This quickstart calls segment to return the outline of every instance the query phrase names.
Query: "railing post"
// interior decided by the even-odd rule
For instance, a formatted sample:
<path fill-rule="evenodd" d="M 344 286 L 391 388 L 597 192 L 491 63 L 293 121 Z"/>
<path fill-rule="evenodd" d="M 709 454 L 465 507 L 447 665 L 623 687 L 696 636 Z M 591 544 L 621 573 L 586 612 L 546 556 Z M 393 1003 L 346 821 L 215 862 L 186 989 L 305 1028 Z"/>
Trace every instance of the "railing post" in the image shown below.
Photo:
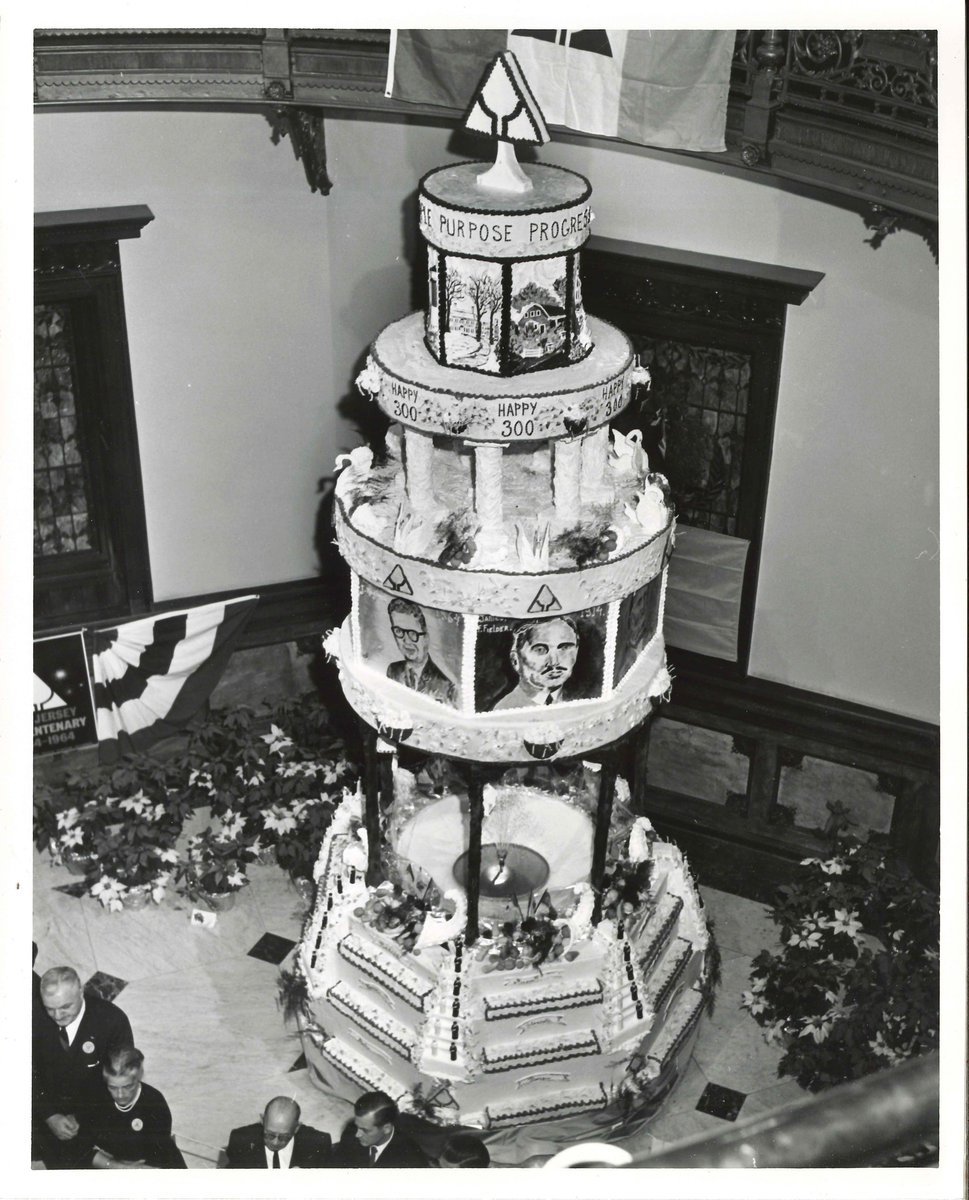
<path fill-rule="evenodd" d="M 741 157 L 747 166 L 769 163 L 768 146 L 773 130 L 773 117 L 779 101 L 774 91 L 775 79 L 786 58 L 785 32 L 778 30 L 765 30 L 763 39 L 754 54 L 759 69 L 753 74 L 752 93 L 744 108 Z"/>
<path fill-rule="evenodd" d="M 471 765 L 468 790 L 469 806 L 469 833 L 466 892 L 467 898 L 467 918 L 465 934 L 465 943 L 470 946 L 474 944 L 478 936 L 478 916 L 481 861 L 481 849 L 483 818 L 483 784 L 480 769 L 477 765 Z"/>
<path fill-rule="evenodd" d="M 364 773 L 364 821 L 368 842 L 368 863 L 366 873 L 366 884 L 373 887 L 381 882 L 380 852 L 381 848 L 380 803 L 380 772 L 376 747 L 377 734 L 363 722 Z"/>

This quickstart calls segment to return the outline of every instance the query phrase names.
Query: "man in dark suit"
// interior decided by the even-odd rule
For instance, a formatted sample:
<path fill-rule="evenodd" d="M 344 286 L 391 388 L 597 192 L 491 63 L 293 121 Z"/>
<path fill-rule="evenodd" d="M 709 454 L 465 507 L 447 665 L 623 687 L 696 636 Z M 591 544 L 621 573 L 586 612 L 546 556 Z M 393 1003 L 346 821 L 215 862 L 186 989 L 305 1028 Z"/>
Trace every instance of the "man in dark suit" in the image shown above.
<path fill-rule="evenodd" d="M 35 1152 L 49 1170 L 71 1170 L 90 1161 L 91 1143 L 85 1124 L 102 1088 L 101 1067 L 108 1050 L 118 1045 L 132 1045 L 131 1026 L 121 1009 L 97 996 L 85 996 L 74 967 L 53 967 L 41 976 L 41 1002 L 43 1011 L 34 1022 L 34 1060 L 32 1064 L 31 1110 Z"/>
<path fill-rule="evenodd" d="M 311 1127 L 300 1125 L 300 1107 L 293 1099 L 280 1095 L 267 1104 L 262 1121 L 232 1130 L 226 1152 L 227 1160 L 226 1167 L 230 1169 L 288 1169 L 324 1167 L 329 1165 L 331 1142 L 330 1136 Z"/>
<path fill-rule="evenodd" d="M 48 1169 L 71 1169 L 88 1164 L 92 1145 L 85 1126 L 102 1089 L 102 1064 L 109 1049 L 134 1043 L 128 1018 L 117 1006 L 94 995 L 85 996 L 78 975 L 71 967 L 53 967 L 40 978 L 40 996 L 44 1014 L 38 1014 L 33 1027 L 32 1104 L 34 1148 Z"/>
<path fill-rule="evenodd" d="M 341 1143 L 339 1158 L 334 1165 L 351 1168 L 377 1167 L 382 1168 L 405 1168 L 428 1167 L 428 1160 L 414 1141 L 398 1129 L 399 1116 L 397 1107 L 393 1100 L 382 1091 L 367 1092 L 357 1100 L 354 1107 L 354 1121 L 347 1129 Z"/>

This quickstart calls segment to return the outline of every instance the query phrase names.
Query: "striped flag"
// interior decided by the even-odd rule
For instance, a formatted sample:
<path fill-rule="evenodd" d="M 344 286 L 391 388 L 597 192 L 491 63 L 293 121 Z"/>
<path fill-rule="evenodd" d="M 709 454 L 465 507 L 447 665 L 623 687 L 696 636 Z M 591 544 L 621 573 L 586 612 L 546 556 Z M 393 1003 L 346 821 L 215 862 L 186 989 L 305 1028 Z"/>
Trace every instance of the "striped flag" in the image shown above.
<path fill-rule="evenodd" d="M 724 150 L 727 101 L 735 30 L 459 30 L 393 30 L 387 94 L 406 101 L 466 109 L 489 61 L 503 49 L 513 51 L 548 123 L 631 142 L 670 149 L 712 152 Z"/>
<path fill-rule="evenodd" d="M 254 595 L 206 605 L 180 612 L 149 617 L 95 633 L 93 660 L 95 710 L 100 762 L 115 763 L 122 754 L 143 751 L 154 742 L 183 728 L 207 699 L 220 678 L 242 630 L 259 599 Z"/>

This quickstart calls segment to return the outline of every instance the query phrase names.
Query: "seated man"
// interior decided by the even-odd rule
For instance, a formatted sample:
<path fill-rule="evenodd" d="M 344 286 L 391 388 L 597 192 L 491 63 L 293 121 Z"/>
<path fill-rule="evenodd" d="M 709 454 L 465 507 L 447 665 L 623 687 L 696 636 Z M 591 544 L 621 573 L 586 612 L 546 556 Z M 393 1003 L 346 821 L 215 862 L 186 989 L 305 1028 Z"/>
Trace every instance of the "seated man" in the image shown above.
<path fill-rule="evenodd" d="M 450 1135 L 438 1160 L 439 1166 L 443 1168 L 488 1168 L 490 1164 L 490 1153 L 481 1139 L 472 1134 L 459 1132 Z"/>
<path fill-rule="evenodd" d="M 83 993 L 80 980 L 73 967 L 53 967 L 40 978 L 41 1009 L 33 1021 L 32 1102 L 34 1151 L 49 1170 L 85 1167 L 90 1161 L 91 1145 L 83 1128 L 90 1109 L 103 1087 L 101 1068 L 110 1049 L 132 1043 L 131 1027 L 125 1014 L 112 1003 Z"/>
<path fill-rule="evenodd" d="M 92 1109 L 84 1127 L 94 1148 L 90 1166 L 96 1169 L 184 1169 L 186 1165 L 172 1135 L 172 1118 L 167 1102 L 158 1090 L 143 1082 L 144 1055 L 137 1048 L 122 1046 L 108 1051 L 103 1066 L 104 1089 Z"/>
<path fill-rule="evenodd" d="M 291 1098 L 280 1096 L 271 1100 L 267 1105 L 261 1122 L 238 1128 L 231 1132 L 227 1149 L 227 1167 L 231 1169 L 289 1169 L 323 1167 L 329 1165 L 331 1139 L 328 1134 L 300 1124 L 300 1106 Z"/>
<path fill-rule="evenodd" d="M 374 1167 L 391 1168 L 425 1167 L 429 1165 L 426 1157 L 414 1141 L 397 1128 L 399 1116 L 397 1107 L 393 1100 L 383 1092 L 376 1091 L 363 1094 L 356 1102 L 354 1108 L 354 1121 L 344 1132 L 335 1165 L 350 1168 Z"/>

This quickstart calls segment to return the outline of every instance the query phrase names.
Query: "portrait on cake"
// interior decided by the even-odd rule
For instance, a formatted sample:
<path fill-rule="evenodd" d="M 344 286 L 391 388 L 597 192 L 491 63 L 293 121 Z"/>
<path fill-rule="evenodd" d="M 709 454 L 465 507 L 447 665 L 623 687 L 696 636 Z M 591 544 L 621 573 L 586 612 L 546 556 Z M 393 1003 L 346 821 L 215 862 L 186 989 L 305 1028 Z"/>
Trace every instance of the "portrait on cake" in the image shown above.
<path fill-rule="evenodd" d="M 662 589 L 662 574 L 656 576 L 630 595 L 621 600 L 619 608 L 613 685 L 617 686 L 627 673 L 635 664 L 641 653 L 656 633 Z"/>
<path fill-rule="evenodd" d="M 532 708 L 602 695 L 606 608 L 602 606 L 576 614 L 552 614 L 518 622 L 483 618 L 479 624 L 476 653 L 476 707 L 478 711 L 496 711 Z"/>
<path fill-rule="evenodd" d="M 453 615 L 422 605 L 405 596 L 391 596 L 362 582 L 358 602 L 359 636 L 362 656 L 368 664 L 391 680 L 451 707 L 458 707 L 461 652 L 461 626 Z"/>

